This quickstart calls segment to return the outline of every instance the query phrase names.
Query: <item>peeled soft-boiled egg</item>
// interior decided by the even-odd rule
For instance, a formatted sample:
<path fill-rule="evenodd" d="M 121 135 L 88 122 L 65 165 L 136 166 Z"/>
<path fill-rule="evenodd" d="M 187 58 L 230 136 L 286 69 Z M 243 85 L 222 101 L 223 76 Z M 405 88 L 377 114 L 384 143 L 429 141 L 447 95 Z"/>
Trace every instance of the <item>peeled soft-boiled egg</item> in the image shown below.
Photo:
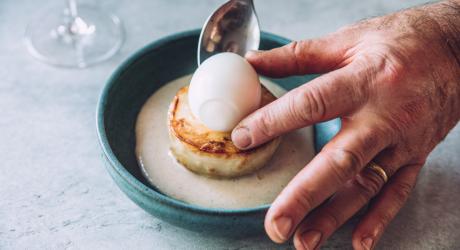
<path fill-rule="evenodd" d="M 188 97 L 189 105 L 194 116 L 198 118 L 205 126 L 212 130 L 219 131 L 230 131 L 247 115 L 259 108 L 261 99 L 261 87 L 258 76 L 252 66 L 242 57 L 233 53 L 226 52 L 217 54 L 205 60 L 195 72 L 190 83 Z"/>

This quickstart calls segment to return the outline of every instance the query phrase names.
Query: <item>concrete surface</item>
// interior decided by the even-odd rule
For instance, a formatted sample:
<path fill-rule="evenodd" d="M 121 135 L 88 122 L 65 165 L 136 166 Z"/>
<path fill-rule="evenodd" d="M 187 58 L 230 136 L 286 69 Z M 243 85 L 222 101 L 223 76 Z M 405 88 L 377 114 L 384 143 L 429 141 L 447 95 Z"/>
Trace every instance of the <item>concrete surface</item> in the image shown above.
<path fill-rule="evenodd" d="M 28 20 L 51 1 L 13 0 L 1 0 L 0 6 L 0 249 L 290 249 L 292 245 L 274 245 L 264 236 L 236 241 L 220 238 L 211 238 L 174 227 L 149 215 L 135 205 L 119 191 L 104 169 L 96 137 L 95 122 L 95 108 L 99 92 L 105 81 L 117 65 L 133 52 L 151 41 L 175 32 L 200 27 L 210 12 L 223 1 L 193 0 L 174 1 L 160 0 L 133 0 L 99 1 L 101 7 L 118 15 L 123 21 L 126 28 L 127 39 L 119 54 L 109 61 L 87 69 L 77 70 L 57 68 L 40 63 L 27 54 L 21 39 Z M 431 155 L 420 177 L 416 189 L 406 205 L 388 229 L 377 248 L 384 249 L 460 249 L 460 126 L 457 126 L 446 139 Z M 263 29 L 295 39 L 319 36 L 335 30 L 340 27 L 366 17 L 379 15 L 424 2 L 419 0 L 364 1 L 258 0 L 256 4 Z M 350 248 L 351 231 L 353 222 L 344 226 L 332 237 L 324 248 Z"/>

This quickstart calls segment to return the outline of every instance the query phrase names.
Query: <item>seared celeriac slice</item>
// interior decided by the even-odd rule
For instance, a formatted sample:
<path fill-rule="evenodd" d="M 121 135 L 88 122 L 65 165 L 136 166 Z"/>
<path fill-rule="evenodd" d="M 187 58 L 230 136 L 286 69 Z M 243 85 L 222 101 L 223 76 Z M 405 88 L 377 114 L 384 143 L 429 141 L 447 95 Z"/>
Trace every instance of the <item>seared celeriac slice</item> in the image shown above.
<path fill-rule="evenodd" d="M 171 151 L 177 161 L 190 170 L 201 175 L 218 178 L 228 178 L 240 176 L 251 173 L 264 166 L 270 159 L 276 150 L 282 138 L 277 138 L 253 149 L 245 150 L 238 149 L 231 141 L 231 131 L 226 132 L 214 131 L 209 129 L 193 116 L 188 103 L 188 87 L 183 87 L 178 91 L 171 104 L 168 113 L 168 126 L 171 143 Z M 277 98 L 262 86 L 261 104 L 263 106 L 271 102 Z"/>

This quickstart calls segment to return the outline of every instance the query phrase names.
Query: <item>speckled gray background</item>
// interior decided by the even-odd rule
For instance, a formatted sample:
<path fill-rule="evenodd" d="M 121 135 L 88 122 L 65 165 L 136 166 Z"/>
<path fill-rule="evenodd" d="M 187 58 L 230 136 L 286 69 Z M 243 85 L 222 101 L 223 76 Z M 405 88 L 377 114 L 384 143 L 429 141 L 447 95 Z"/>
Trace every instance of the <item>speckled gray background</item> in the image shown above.
<path fill-rule="evenodd" d="M 135 51 L 151 41 L 175 32 L 200 27 L 210 12 L 223 1 L 185 0 L 181 1 L 163 0 L 126 0 L 98 1 L 100 6 L 118 15 L 123 21 L 126 28 L 127 39 L 119 54 L 109 61 L 88 69 L 78 70 L 55 68 L 36 61 L 27 54 L 21 40 L 27 20 L 52 1 L 0 0 L 0 249 L 277 249 L 293 248 L 291 245 L 276 246 L 263 236 L 237 241 L 220 238 L 211 238 L 174 227 L 149 215 L 132 203 L 113 183 L 103 167 L 95 130 L 95 108 L 99 92 L 105 81 L 118 64 Z M 420 176 L 418 184 L 408 203 L 388 229 L 379 245 L 380 249 L 460 249 L 460 126 L 457 126 L 446 139 L 432 154 Z M 263 29 L 294 39 L 319 36 L 335 30 L 340 27 L 366 17 L 379 15 L 424 2 L 419 0 L 404 1 L 400 0 L 345 1 L 257 0 L 256 5 Z M 325 248 L 351 248 L 350 240 L 353 223 L 349 223 L 337 232 L 330 240 Z"/>

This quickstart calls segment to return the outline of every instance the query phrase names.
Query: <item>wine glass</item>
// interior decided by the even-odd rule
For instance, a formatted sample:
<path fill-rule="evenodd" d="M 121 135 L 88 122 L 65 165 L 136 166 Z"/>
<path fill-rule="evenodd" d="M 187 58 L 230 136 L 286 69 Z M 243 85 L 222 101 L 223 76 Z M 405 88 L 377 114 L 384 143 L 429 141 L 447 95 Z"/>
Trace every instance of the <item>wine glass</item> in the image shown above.
<path fill-rule="evenodd" d="M 105 60 L 117 53 L 123 43 L 124 35 L 123 28 L 119 18 L 94 6 L 84 5 L 77 5 L 76 0 L 66 0 L 66 7 L 58 9 L 55 7 L 39 14 L 28 24 L 25 34 L 25 43 L 28 50 L 34 57 L 44 62 L 58 66 L 83 68 L 88 66 Z"/>

